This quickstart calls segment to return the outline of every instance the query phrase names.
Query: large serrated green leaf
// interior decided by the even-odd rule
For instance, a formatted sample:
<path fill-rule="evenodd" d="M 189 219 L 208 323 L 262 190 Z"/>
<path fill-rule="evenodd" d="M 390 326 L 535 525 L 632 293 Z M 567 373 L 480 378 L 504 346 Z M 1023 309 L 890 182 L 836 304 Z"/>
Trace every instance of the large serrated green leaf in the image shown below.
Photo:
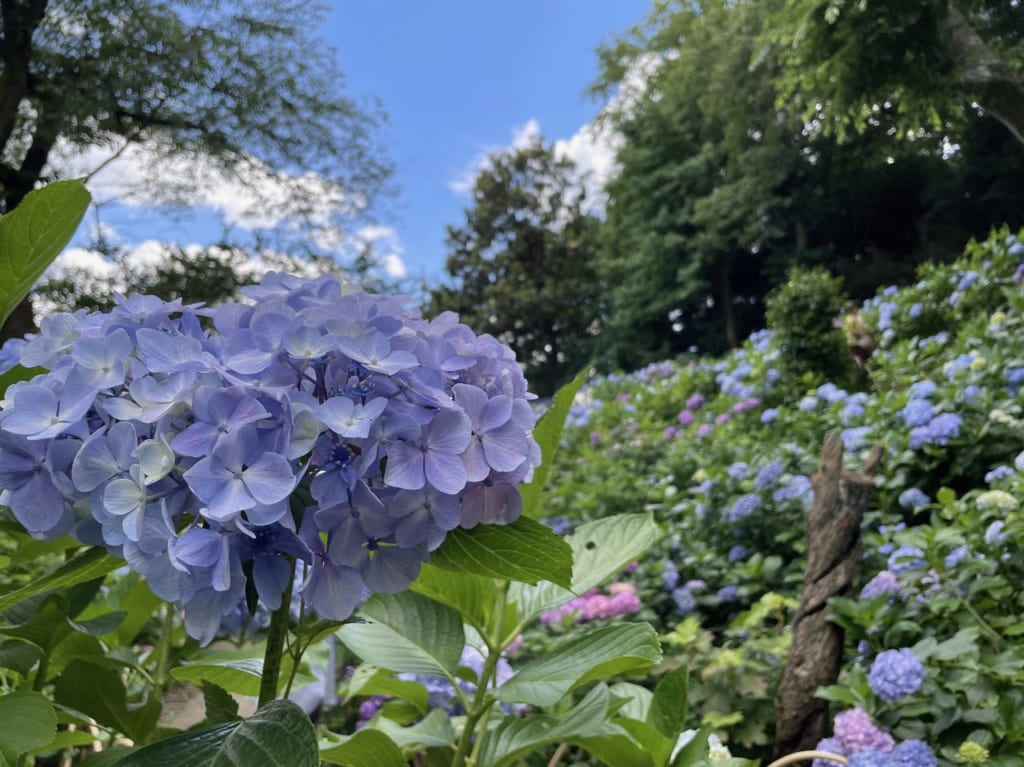
<path fill-rule="evenodd" d="M 68 180 L 54 183 L 28 194 L 16 209 L 0 219 L 0 327 L 4 323 L 44 271 L 72 237 L 87 210 L 91 197 L 79 180 Z"/>
<path fill-rule="evenodd" d="M 339 765 L 343 767 L 406 767 L 407 762 L 398 746 L 385 734 L 378 730 L 366 728 L 350 736 L 332 735 L 329 739 L 320 743 L 320 757 L 325 763 Z"/>
<path fill-rule="evenodd" d="M 568 590 L 554 583 L 543 582 L 535 586 L 512 582 L 509 592 L 509 600 L 517 603 L 520 620 L 525 621 L 567 602 L 601 583 L 647 552 L 663 533 L 650 514 L 622 514 L 586 523 L 567 539 L 573 553 L 573 574 L 571 586 Z"/>
<path fill-rule="evenodd" d="M 539 706 L 552 706 L 571 690 L 585 683 L 624 672 L 647 668 L 661 660 L 661 653 L 657 635 L 648 623 L 611 625 L 598 629 L 558 646 L 553 650 L 521 667 L 516 674 L 495 690 L 495 698 L 505 702 L 526 703 Z"/>
<path fill-rule="evenodd" d="M 534 518 L 544 515 L 541 500 L 542 492 L 556 455 L 567 415 L 574 399 L 589 374 L 589 369 L 585 369 L 577 375 L 575 379 L 560 389 L 554 396 L 551 406 L 541 417 L 534 430 L 533 435 L 541 449 L 542 457 L 542 464 L 535 468 L 532 480 L 529 484 L 520 486 L 523 506 L 523 516 Z"/>
<path fill-rule="evenodd" d="M 102 577 L 124 563 L 107 554 L 102 548 L 94 547 L 78 554 L 48 574 L 10 593 L 0 596 L 0 613 L 33 596 L 47 591 L 66 588 Z"/>
<path fill-rule="evenodd" d="M 57 722 L 52 704 L 40 693 L 32 691 L 18 691 L 0 697 L 0 758 L 4 758 L 13 766 L 22 754 L 45 746 L 52 741 L 57 729 Z"/>
<path fill-rule="evenodd" d="M 476 575 L 535 584 L 542 580 L 550 581 L 568 588 L 571 582 L 573 560 L 571 549 L 564 539 L 544 525 L 522 516 L 511 525 L 479 525 L 471 530 L 456 529 L 448 533 L 442 546 L 431 555 L 431 564 L 454 573 Z"/>
<path fill-rule="evenodd" d="M 464 621 L 482 634 L 488 634 L 495 611 L 495 585 L 493 579 L 480 576 L 452 573 L 427 563 L 422 566 L 418 576 L 411 586 L 412 590 L 451 607 L 459 612 Z M 514 612 L 510 610 L 509 622 L 504 625 L 511 625 L 514 620 Z"/>
<path fill-rule="evenodd" d="M 483 735 L 478 764 L 494 767 L 506 767 L 517 762 L 524 756 L 544 746 L 564 741 L 575 742 L 585 738 L 625 737 L 625 731 L 607 720 L 609 697 L 607 686 L 597 685 L 572 709 L 562 715 L 530 714 L 520 718 L 506 717 L 497 727 Z M 641 767 L 644 761 L 634 763 Z"/>
<path fill-rule="evenodd" d="M 365 661 L 376 666 L 398 672 L 433 674 L 453 677 L 464 647 L 465 637 L 462 619 L 454 609 L 413 592 L 402 592 L 397 594 L 373 596 L 358 613 L 369 622 L 347 624 L 338 631 L 338 638 Z"/>
<path fill-rule="evenodd" d="M 318 767 L 319 762 L 315 730 L 308 716 L 295 704 L 289 701 L 272 701 L 260 709 L 249 719 L 191 731 L 163 740 L 133 752 L 116 763 L 115 767 L 181 767 L 185 765 L 202 765 L 206 767 L 236 767 L 252 765 L 262 767 Z"/>

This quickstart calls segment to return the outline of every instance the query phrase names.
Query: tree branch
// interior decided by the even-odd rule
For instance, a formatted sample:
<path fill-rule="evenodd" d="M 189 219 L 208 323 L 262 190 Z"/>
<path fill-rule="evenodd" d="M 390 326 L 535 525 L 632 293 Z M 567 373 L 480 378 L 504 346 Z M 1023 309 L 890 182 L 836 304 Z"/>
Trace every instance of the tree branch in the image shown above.
<path fill-rule="evenodd" d="M 1018 141 L 1024 142 L 1024 83 L 1009 66 L 991 51 L 953 0 L 949 0 L 946 27 L 949 34 L 949 51 L 965 82 L 977 89 L 973 95 L 979 106 L 1007 127 Z"/>

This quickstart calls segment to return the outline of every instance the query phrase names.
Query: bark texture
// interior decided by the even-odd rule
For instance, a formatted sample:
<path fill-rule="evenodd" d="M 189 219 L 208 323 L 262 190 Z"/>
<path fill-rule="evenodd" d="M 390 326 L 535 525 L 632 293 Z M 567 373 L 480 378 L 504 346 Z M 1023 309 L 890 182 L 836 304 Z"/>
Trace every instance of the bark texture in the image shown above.
<path fill-rule="evenodd" d="M 843 443 L 838 434 L 831 433 L 824 439 L 820 470 L 814 479 L 815 499 L 806 519 L 808 548 L 806 572 L 798 611 L 794 620 L 792 644 L 777 696 L 774 758 L 797 751 L 813 749 L 829 732 L 828 702 L 814 697 L 816 688 L 836 683 L 841 664 L 844 636 L 841 628 L 828 620 L 830 597 L 848 595 L 861 556 L 860 531 L 862 519 L 874 493 L 872 477 L 881 459 L 882 449 L 876 445 L 860 474 L 842 470 Z"/>

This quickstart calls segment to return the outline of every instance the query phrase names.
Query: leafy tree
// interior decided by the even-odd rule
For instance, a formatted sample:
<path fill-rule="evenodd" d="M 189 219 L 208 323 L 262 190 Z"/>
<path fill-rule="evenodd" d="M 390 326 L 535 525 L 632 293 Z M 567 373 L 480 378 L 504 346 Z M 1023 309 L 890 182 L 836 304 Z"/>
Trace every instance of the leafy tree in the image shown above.
<path fill-rule="evenodd" d="M 604 70 L 596 90 L 606 93 L 625 77 L 629 66 L 655 57 L 660 63 L 642 95 L 615 118 L 624 140 L 618 155 L 620 171 L 608 186 L 607 247 L 602 264 L 609 287 L 608 345 L 614 362 L 630 367 L 695 346 L 711 352 L 735 345 L 757 324 L 767 281 L 779 281 L 786 265 L 785 253 L 779 259 L 772 245 L 786 236 L 786 211 L 806 165 L 791 139 L 797 128 L 774 108 L 775 95 L 763 73 L 749 69 L 748 62 L 763 23 L 763 5 L 721 2 L 675 7 L 660 3 L 646 27 L 600 51 Z"/>
<path fill-rule="evenodd" d="M 267 0 L 257 3 L 223 0 L 1 0 L 3 34 L 0 38 L 0 206 L 9 212 L 42 179 L 56 148 L 78 149 L 99 145 L 118 151 L 137 144 L 151 145 L 164 157 L 200 163 L 240 182 L 272 176 L 289 186 L 288 199 L 260 200 L 260 207 L 283 206 L 301 222 L 322 224 L 325 217 L 340 221 L 364 209 L 382 190 L 389 171 L 371 137 L 381 115 L 345 97 L 333 50 L 311 32 L 323 17 L 325 7 L 296 0 Z M 188 204 L 194 192 L 191 184 L 168 186 L 165 179 L 155 179 L 142 195 L 150 201 Z M 32 328 L 31 310 L 26 302 L 4 327 L 4 337 L 23 334 Z M 310 183 L 309 172 L 317 174 L 323 183 Z"/>
<path fill-rule="evenodd" d="M 915 266 L 925 260 L 954 258 L 970 237 L 984 236 L 993 224 L 1023 222 L 1019 202 L 1024 153 L 1009 133 L 991 130 L 995 123 L 975 114 L 963 114 L 956 148 L 943 133 L 925 133 L 897 141 L 890 133 L 891 125 L 878 121 L 844 135 L 819 130 L 798 111 L 780 104 L 779 81 L 784 70 L 778 49 L 762 44 L 765 31 L 786 0 L 709 0 L 700 4 L 659 2 L 649 20 L 599 52 L 603 70 L 593 90 L 605 95 L 630 82 L 637 69 L 649 71 L 642 93 L 624 91 L 612 119 L 622 135 L 617 176 L 607 186 L 609 197 L 601 271 L 609 290 L 602 348 L 609 364 L 632 368 L 694 347 L 714 354 L 764 324 L 764 299 L 771 288 L 784 282 L 788 266 L 821 264 L 843 277 L 852 298 L 866 298 L 881 284 L 912 280 Z"/>
<path fill-rule="evenodd" d="M 454 310 L 473 327 L 492 334 L 511 345 L 524 365 L 532 390 L 543 396 L 551 394 L 589 360 L 600 313 L 596 268 L 598 219 L 584 211 L 584 192 L 573 163 L 539 139 L 528 147 L 492 156 L 474 181 L 472 206 L 466 210 L 463 226 L 448 226 L 446 270 L 452 281 L 431 291 L 432 311 Z"/>
<path fill-rule="evenodd" d="M 801 105 L 807 117 L 820 122 L 824 128 L 859 129 L 873 121 L 890 123 L 901 133 L 923 129 L 955 132 L 964 115 L 979 108 L 1002 123 L 1020 142 L 1024 141 L 1024 14 L 1017 0 L 891 0 L 872 2 L 847 2 L 843 0 L 789 0 L 768 26 L 765 41 L 778 47 L 785 67 L 780 73 L 781 103 Z"/>

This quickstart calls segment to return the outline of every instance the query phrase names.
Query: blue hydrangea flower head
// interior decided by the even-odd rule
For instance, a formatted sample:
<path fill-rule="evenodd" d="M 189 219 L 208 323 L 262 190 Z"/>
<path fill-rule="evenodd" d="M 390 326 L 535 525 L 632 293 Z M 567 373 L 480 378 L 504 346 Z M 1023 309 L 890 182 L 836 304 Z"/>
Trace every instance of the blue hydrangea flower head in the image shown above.
<path fill-rule="evenodd" d="M 887 595 L 891 597 L 895 597 L 899 595 L 902 589 L 900 584 L 894 573 L 887 570 L 883 570 L 874 576 L 862 589 L 860 593 L 860 598 L 865 599 L 871 599 L 883 595 Z"/>
<path fill-rule="evenodd" d="M 815 749 L 815 750 L 828 752 L 842 756 L 846 756 L 842 743 L 837 738 L 831 737 L 820 740 Z M 835 767 L 838 763 L 832 760 L 820 758 L 815 758 L 812 762 L 812 767 Z"/>
<path fill-rule="evenodd" d="M 918 488 L 914 487 L 901 492 L 898 498 L 898 502 L 901 507 L 911 511 L 928 505 L 931 501 L 930 497 Z"/>
<path fill-rule="evenodd" d="M 892 767 L 937 767 L 938 761 L 932 749 L 925 742 L 915 739 L 911 739 L 902 742 L 895 746 L 890 756 Z"/>
<path fill-rule="evenodd" d="M 888 754 L 869 748 L 857 752 L 848 758 L 848 767 L 894 767 Z"/>
<path fill-rule="evenodd" d="M 924 665 L 908 647 L 896 650 L 887 650 L 877 655 L 868 675 L 868 681 L 871 688 L 879 697 L 889 703 L 912 694 L 920 690 L 924 676 Z"/>
<path fill-rule="evenodd" d="M 911 399 L 901 411 L 900 416 L 907 425 L 912 427 L 923 426 L 930 422 L 934 414 L 933 408 L 930 402 L 925 399 Z"/>
<path fill-rule="evenodd" d="M 734 523 L 742 520 L 748 517 L 756 511 L 760 505 L 760 496 L 753 493 L 748 493 L 739 497 L 733 504 L 723 515 L 723 520 L 730 523 Z"/>
<path fill-rule="evenodd" d="M 904 545 L 898 547 L 889 555 L 888 562 L 888 568 L 892 573 L 897 574 L 913 570 L 924 569 L 927 565 L 924 556 L 924 552 L 920 549 L 916 547 Z"/>
<path fill-rule="evenodd" d="M 517 484 L 530 479 L 541 453 L 532 436 L 535 419 L 526 383 L 513 352 L 490 336 L 478 336 L 451 312 L 427 321 L 401 297 L 356 292 L 331 276 L 309 279 L 271 272 L 257 285 L 243 289 L 247 302 L 226 304 L 214 310 L 143 296 L 121 299 L 111 312 L 48 316 L 30 340 L 3 346 L 2 362 L 44 368 L 44 374 L 10 387 L 0 408 L 0 500 L 35 537 L 49 540 L 68 533 L 91 545 L 103 546 L 149 580 L 156 594 L 183 607 L 188 633 L 208 643 L 225 620 L 237 623 L 237 607 L 250 577 L 265 607 L 277 606 L 296 560 L 301 562 L 301 598 L 323 617 L 343 620 L 371 593 L 406 589 L 430 554 L 454 527 L 512 523 L 522 510 Z M 296 492 L 313 502 L 298 522 L 289 503 Z"/>

